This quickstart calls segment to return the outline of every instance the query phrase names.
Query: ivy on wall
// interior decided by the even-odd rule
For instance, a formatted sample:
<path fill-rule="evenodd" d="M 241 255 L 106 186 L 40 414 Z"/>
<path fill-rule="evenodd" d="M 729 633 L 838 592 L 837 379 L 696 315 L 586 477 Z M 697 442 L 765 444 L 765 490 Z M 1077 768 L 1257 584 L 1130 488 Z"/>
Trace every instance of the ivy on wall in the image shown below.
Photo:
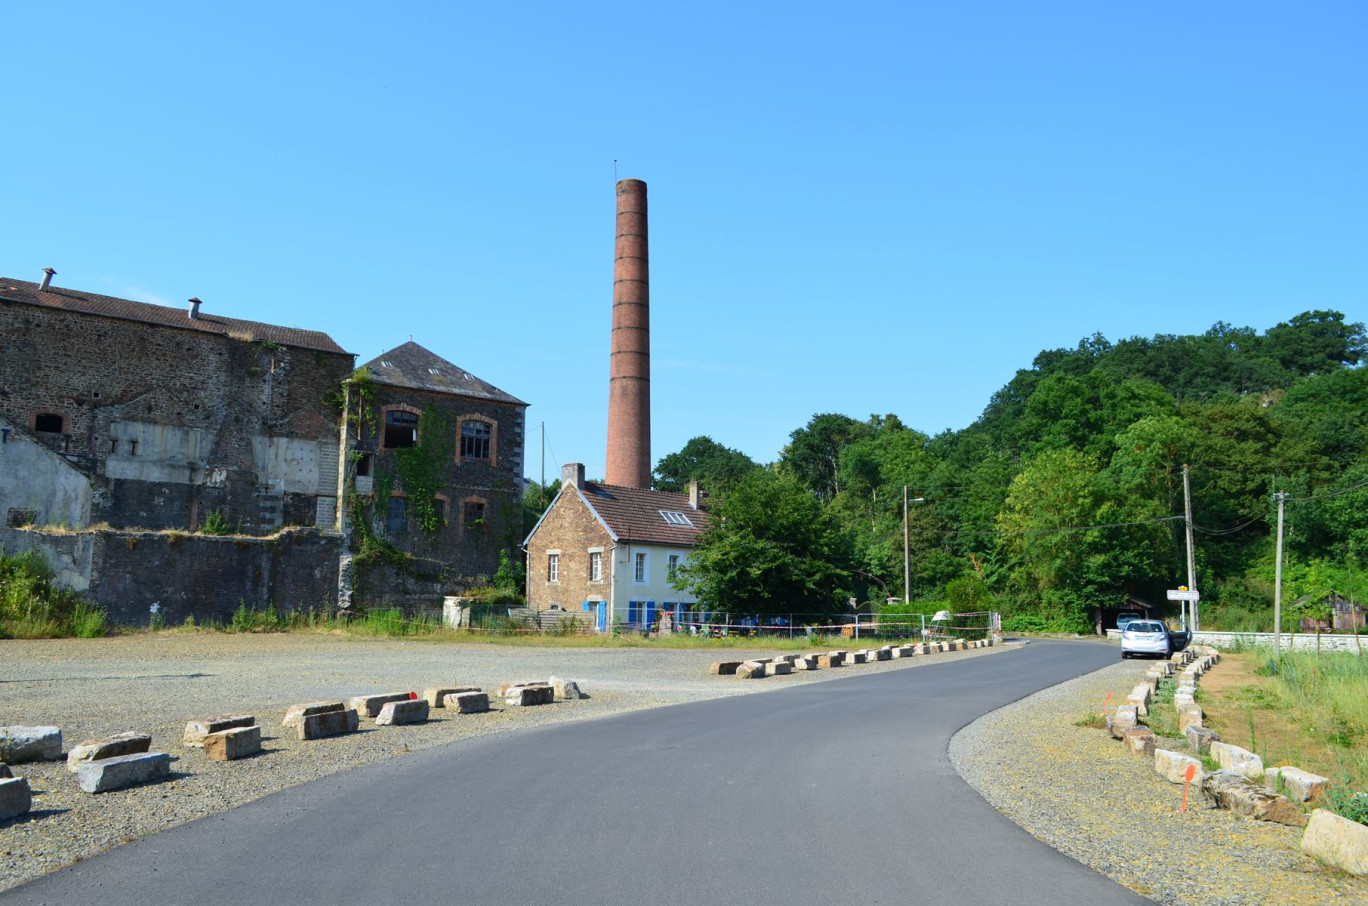
<path fill-rule="evenodd" d="M 410 518 L 415 520 L 423 532 L 430 535 L 436 533 L 444 523 L 443 516 L 436 511 L 436 495 L 442 486 L 447 467 L 453 461 L 454 447 L 450 423 L 438 413 L 428 411 L 419 416 L 418 443 L 413 447 L 395 450 L 395 466 L 401 485 L 407 496 Z"/>

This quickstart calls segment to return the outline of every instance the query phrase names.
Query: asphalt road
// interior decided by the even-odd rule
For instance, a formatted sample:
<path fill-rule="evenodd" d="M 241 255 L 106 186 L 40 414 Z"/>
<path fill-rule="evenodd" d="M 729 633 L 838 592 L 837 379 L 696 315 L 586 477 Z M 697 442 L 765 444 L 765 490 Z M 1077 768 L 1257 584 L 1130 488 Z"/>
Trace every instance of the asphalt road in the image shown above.
<path fill-rule="evenodd" d="M 1000 655 L 805 685 L 760 695 L 732 697 L 471 740 L 329 777 L 133 843 L 1 894 L 0 904 L 171 904 L 198 900 L 298 904 L 621 904 L 849 903 L 981 904 L 1136 904 L 1150 902 L 1035 840 L 988 806 L 954 771 L 945 753 L 952 733 L 978 716 L 1032 692 L 1115 661 L 1114 647 L 1039 642 Z"/>

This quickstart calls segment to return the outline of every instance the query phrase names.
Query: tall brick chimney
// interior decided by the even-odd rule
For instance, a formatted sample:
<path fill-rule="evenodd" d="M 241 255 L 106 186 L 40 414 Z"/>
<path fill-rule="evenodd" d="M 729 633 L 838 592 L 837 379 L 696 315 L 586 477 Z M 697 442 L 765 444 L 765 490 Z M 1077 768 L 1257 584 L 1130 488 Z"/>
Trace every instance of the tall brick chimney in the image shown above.
<path fill-rule="evenodd" d="M 642 180 L 626 179 L 616 183 L 617 203 L 607 451 L 605 480 L 606 484 L 649 489 L 651 475 L 650 434 L 649 287 L 647 216 L 647 186 Z"/>

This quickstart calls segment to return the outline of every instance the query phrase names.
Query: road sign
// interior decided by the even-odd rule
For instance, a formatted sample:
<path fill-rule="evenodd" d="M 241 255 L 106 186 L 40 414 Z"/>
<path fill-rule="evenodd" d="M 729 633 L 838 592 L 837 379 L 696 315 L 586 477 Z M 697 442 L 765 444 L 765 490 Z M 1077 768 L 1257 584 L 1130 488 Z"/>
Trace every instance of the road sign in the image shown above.
<path fill-rule="evenodd" d="M 1168 590 L 1166 594 L 1168 600 L 1196 602 L 1200 600 L 1199 592 L 1194 590 L 1179 589 L 1181 590 Z"/>

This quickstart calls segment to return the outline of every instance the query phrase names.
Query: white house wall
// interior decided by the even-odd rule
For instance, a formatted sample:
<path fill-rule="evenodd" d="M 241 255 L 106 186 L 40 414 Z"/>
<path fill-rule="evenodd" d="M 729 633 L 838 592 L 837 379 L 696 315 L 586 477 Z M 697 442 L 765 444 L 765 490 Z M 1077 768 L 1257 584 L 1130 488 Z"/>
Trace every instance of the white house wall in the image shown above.
<path fill-rule="evenodd" d="M 693 594 L 673 588 L 667 578 L 669 554 L 678 554 L 680 567 L 689 561 L 687 549 L 650 544 L 619 544 L 613 564 L 613 621 L 617 623 L 629 623 L 632 615 L 631 601 L 654 602 L 653 613 L 658 614 L 669 604 L 691 605 L 699 600 Z M 648 570 L 645 583 L 635 582 L 635 563 L 637 553 L 646 553 Z"/>

